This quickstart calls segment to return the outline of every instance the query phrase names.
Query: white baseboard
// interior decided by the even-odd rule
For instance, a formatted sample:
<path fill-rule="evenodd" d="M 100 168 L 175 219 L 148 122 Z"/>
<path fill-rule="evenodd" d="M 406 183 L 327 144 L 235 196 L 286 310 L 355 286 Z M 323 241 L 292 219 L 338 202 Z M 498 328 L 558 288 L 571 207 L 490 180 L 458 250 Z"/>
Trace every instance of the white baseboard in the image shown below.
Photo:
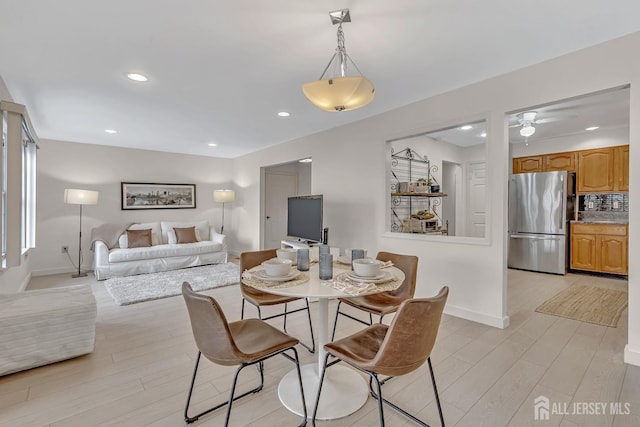
<path fill-rule="evenodd" d="M 32 274 L 33 273 L 29 272 L 21 284 L 18 291 L 19 292 L 25 291 L 27 287 L 32 276 Z"/>
<path fill-rule="evenodd" d="M 508 316 L 498 317 L 479 312 L 474 311 L 448 304 L 445 307 L 444 313 L 446 314 L 484 324 L 490 326 L 502 329 L 506 329 L 509 325 L 510 320 Z"/>
<path fill-rule="evenodd" d="M 628 343 L 625 347 L 624 352 L 624 362 L 631 365 L 640 366 L 640 351 L 636 349 L 631 349 Z"/>
<path fill-rule="evenodd" d="M 77 272 L 77 270 L 73 268 L 65 267 L 59 267 L 57 268 L 37 270 L 32 271 L 31 273 L 34 277 L 51 275 L 60 274 L 72 274 Z M 83 267 L 82 271 L 92 272 L 93 270 L 91 268 L 85 269 Z"/>

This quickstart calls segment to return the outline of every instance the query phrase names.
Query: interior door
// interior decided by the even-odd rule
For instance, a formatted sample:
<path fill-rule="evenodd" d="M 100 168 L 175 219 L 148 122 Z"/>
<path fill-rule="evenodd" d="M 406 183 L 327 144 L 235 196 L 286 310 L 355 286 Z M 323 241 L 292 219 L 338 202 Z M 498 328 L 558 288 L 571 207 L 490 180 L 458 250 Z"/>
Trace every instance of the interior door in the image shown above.
<path fill-rule="evenodd" d="M 486 162 L 473 162 L 469 163 L 467 176 L 468 178 L 467 197 L 468 227 L 468 237 L 484 237 L 486 225 L 486 206 L 487 202 L 486 185 Z"/>
<path fill-rule="evenodd" d="M 265 171 L 265 211 L 264 226 L 265 234 L 264 239 L 265 249 L 272 248 L 279 248 L 282 240 L 286 239 L 287 233 L 287 209 L 288 197 L 297 195 L 297 174 L 293 174 L 278 172 Z"/>

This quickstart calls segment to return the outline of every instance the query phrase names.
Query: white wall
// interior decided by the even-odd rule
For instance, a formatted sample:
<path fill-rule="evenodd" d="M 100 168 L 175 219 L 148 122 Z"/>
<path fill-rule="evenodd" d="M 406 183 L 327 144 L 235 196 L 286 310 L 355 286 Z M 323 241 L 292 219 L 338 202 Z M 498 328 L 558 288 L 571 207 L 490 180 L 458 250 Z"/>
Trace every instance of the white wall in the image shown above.
<path fill-rule="evenodd" d="M 92 227 L 105 223 L 147 222 L 165 219 L 172 220 L 192 219 L 197 220 L 207 220 L 219 229 L 222 212 L 222 205 L 213 201 L 212 194 L 214 189 L 233 188 L 232 161 L 225 159 L 84 144 L 43 140 L 38 155 L 37 198 L 37 246 L 31 253 L 31 266 L 34 275 L 48 274 L 74 271 L 67 255 L 61 253 L 61 245 L 69 245 L 72 261 L 77 264 L 79 220 L 79 206 L 63 204 L 63 193 L 65 188 L 79 188 L 99 191 L 99 201 L 96 206 L 83 206 L 83 240 L 82 245 L 84 256 L 83 269 L 90 269 L 93 255 L 90 249 L 90 232 Z M 131 211 L 121 209 L 120 187 L 122 182 L 181 183 L 196 184 L 196 209 L 178 209 Z M 225 232 L 233 246 L 234 228 L 229 225 L 230 210 L 228 205 Z"/>
<path fill-rule="evenodd" d="M 308 156 L 313 156 L 313 193 L 324 193 L 326 225 L 330 228 L 331 243 L 341 246 L 363 246 L 371 250 L 384 250 L 417 254 L 420 259 L 417 295 L 431 295 L 444 283 L 451 288 L 447 312 L 496 326 L 508 325 L 506 298 L 506 238 L 507 188 L 510 160 L 505 118 L 507 112 L 631 83 L 631 116 L 630 135 L 631 155 L 640 148 L 640 58 L 631 54 L 640 44 L 640 32 L 632 35 L 418 102 L 365 120 L 277 146 L 235 160 L 236 183 L 244 194 L 244 202 L 234 207 L 243 226 L 239 233 L 240 250 L 257 248 L 259 244 L 259 167 Z M 385 179 L 388 156 L 385 141 L 478 119 L 487 118 L 488 211 L 487 236 L 480 245 L 473 239 L 404 235 L 385 232 L 389 196 Z M 640 291 L 638 287 L 640 264 L 630 262 L 629 283 L 629 342 L 625 359 L 640 365 Z M 640 205 L 640 173 L 632 168 L 630 174 L 631 190 L 630 259 L 640 250 L 640 229 L 634 207 Z"/>

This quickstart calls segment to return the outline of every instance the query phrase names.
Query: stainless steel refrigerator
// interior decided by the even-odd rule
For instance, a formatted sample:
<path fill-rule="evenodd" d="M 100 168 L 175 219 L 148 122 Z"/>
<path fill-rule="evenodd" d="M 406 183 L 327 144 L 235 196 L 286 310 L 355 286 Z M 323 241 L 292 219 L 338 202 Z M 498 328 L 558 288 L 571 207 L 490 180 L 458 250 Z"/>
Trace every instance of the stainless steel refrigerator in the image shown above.
<path fill-rule="evenodd" d="M 511 175 L 509 185 L 509 232 L 508 267 L 564 275 L 567 269 L 569 238 L 569 221 L 573 216 L 575 200 L 575 174 L 564 171 L 515 174 Z"/>

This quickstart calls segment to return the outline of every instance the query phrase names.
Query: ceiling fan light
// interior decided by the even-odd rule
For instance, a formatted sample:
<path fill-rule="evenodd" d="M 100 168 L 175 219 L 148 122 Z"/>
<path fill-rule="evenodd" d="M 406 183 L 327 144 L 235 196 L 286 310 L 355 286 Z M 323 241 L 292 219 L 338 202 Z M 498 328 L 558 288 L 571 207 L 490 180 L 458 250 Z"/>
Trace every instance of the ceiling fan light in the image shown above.
<path fill-rule="evenodd" d="M 363 107 L 371 102 L 374 98 L 375 89 L 372 83 L 365 76 L 347 76 L 345 77 L 337 77 L 310 82 L 302 85 L 303 92 L 307 99 L 320 109 L 331 112 L 347 111 Z"/>
<path fill-rule="evenodd" d="M 532 136 L 535 133 L 536 129 L 530 124 L 526 124 L 528 125 L 524 125 L 520 130 L 520 135 L 524 137 L 528 137 Z"/>

